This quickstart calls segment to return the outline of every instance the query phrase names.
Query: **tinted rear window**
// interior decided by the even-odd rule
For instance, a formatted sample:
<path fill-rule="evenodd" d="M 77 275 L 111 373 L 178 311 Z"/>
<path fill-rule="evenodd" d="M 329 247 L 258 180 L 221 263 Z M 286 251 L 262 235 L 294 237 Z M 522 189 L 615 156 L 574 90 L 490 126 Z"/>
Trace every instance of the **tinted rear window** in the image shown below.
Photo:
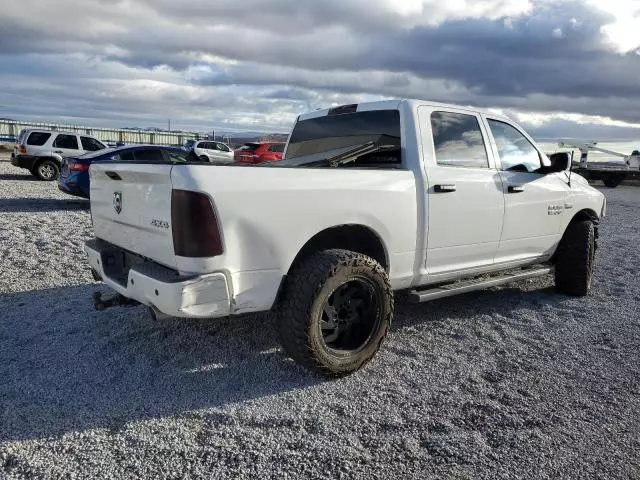
<path fill-rule="evenodd" d="M 377 145 L 396 145 L 400 147 L 401 142 L 399 110 L 376 110 L 318 117 L 300 121 L 295 125 L 290 138 L 286 154 L 286 159 L 290 159 L 363 144 L 372 141 Z"/>
<path fill-rule="evenodd" d="M 147 150 L 138 150 L 134 152 L 134 154 L 136 161 L 149 162 L 154 162 L 163 161 L 164 159 L 163 155 L 161 150 L 157 149 L 151 149 Z"/>
<path fill-rule="evenodd" d="M 240 151 L 251 152 L 255 151 L 260 145 L 261 144 L 255 144 L 251 143 L 249 144 L 245 144 L 239 149 Z"/>
<path fill-rule="evenodd" d="M 39 132 L 32 132 L 29 136 L 27 140 L 28 145 L 40 146 L 44 145 L 51 136 L 51 133 Z"/>
<path fill-rule="evenodd" d="M 95 151 L 82 155 L 83 160 L 84 159 L 91 159 L 103 156 L 108 157 L 110 153 L 111 154 L 116 150 L 113 148 L 107 148 L 97 151 Z"/>
<path fill-rule="evenodd" d="M 118 155 L 120 161 L 134 161 L 134 157 L 133 152 L 129 151 L 125 151 L 127 152 L 123 152 Z"/>
<path fill-rule="evenodd" d="M 284 144 L 274 144 L 270 145 L 268 150 L 271 152 L 278 152 L 282 153 L 284 150 Z"/>

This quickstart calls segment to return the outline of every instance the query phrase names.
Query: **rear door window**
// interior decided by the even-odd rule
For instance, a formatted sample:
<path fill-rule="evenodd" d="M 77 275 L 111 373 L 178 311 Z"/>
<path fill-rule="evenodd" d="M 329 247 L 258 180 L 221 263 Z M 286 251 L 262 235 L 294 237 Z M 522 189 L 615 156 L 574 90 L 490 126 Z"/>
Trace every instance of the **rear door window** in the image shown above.
<path fill-rule="evenodd" d="M 51 133 L 41 132 L 32 132 L 29 136 L 27 140 L 27 145 L 40 146 L 44 145 L 51 136 Z"/>
<path fill-rule="evenodd" d="M 105 148 L 105 146 L 101 143 L 94 139 L 95 138 L 81 136 L 81 142 L 83 150 L 88 151 L 97 151 Z"/>
<path fill-rule="evenodd" d="M 123 152 L 118 155 L 120 161 L 134 161 L 134 157 L 133 152 L 129 151 L 125 151 L 127 152 Z"/>
<path fill-rule="evenodd" d="M 446 166 L 476 168 L 489 168 L 489 162 L 484 140 L 477 117 L 473 115 L 436 111 L 431 114 L 431 124 L 437 165 Z"/>
<path fill-rule="evenodd" d="M 78 143 L 77 136 L 73 135 L 63 134 L 59 134 L 54 141 L 53 147 L 58 148 L 69 149 L 73 149 L 78 150 Z"/>

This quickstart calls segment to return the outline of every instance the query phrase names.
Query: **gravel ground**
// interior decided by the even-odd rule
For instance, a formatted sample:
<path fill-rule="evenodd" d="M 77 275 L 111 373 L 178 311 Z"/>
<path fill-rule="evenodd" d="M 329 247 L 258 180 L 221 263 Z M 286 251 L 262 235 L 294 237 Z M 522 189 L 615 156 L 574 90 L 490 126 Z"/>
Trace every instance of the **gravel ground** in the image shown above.
<path fill-rule="evenodd" d="M 592 295 L 581 300 L 554 294 L 551 277 L 415 306 L 399 300 L 394 326 L 380 354 L 364 371 L 337 381 L 324 381 L 297 367 L 282 354 L 273 331 L 263 316 L 217 321 L 152 321 L 143 308 L 120 308 L 98 313 L 92 309 L 90 294 L 100 286 L 92 282 L 81 251 L 82 242 L 92 234 L 87 203 L 59 193 L 54 184 L 35 181 L 6 163 L 0 163 L 0 452 L 0 478 L 46 477 L 93 478 L 279 477 L 284 478 L 640 478 L 640 284 L 637 277 L 640 265 L 640 189 L 628 186 L 608 191 L 609 215 L 603 223 Z"/>

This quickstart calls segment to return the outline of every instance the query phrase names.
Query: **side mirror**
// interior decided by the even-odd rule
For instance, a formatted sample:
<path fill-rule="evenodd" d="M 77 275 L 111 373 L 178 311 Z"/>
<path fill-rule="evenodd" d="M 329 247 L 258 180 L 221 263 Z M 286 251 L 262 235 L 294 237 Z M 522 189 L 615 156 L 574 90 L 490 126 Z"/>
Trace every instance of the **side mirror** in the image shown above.
<path fill-rule="evenodd" d="M 553 173 L 565 171 L 570 169 L 571 165 L 571 154 L 568 152 L 559 152 L 547 156 L 551 163 L 549 167 L 544 167 L 545 173 Z"/>

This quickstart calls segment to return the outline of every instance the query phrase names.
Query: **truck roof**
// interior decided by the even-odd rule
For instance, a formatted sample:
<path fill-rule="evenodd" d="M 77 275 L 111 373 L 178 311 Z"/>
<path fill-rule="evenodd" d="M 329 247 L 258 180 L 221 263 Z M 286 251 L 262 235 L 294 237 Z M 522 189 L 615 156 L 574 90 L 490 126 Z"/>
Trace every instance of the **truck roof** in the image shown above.
<path fill-rule="evenodd" d="M 324 116 L 328 114 L 330 110 L 337 108 L 355 107 L 356 111 L 386 110 L 399 109 L 404 104 L 413 109 L 419 106 L 428 106 L 446 108 L 452 108 L 469 111 L 475 113 L 482 113 L 489 114 L 494 117 L 501 118 L 508 118 L 503 115 L 497 114 L 481 108 L 452 104 L 441 103 L 427 100 L 413 99 L 391 99 L 387 100 L 382 100 L 327 108 L 301 114 L 297 121 Z"/>

